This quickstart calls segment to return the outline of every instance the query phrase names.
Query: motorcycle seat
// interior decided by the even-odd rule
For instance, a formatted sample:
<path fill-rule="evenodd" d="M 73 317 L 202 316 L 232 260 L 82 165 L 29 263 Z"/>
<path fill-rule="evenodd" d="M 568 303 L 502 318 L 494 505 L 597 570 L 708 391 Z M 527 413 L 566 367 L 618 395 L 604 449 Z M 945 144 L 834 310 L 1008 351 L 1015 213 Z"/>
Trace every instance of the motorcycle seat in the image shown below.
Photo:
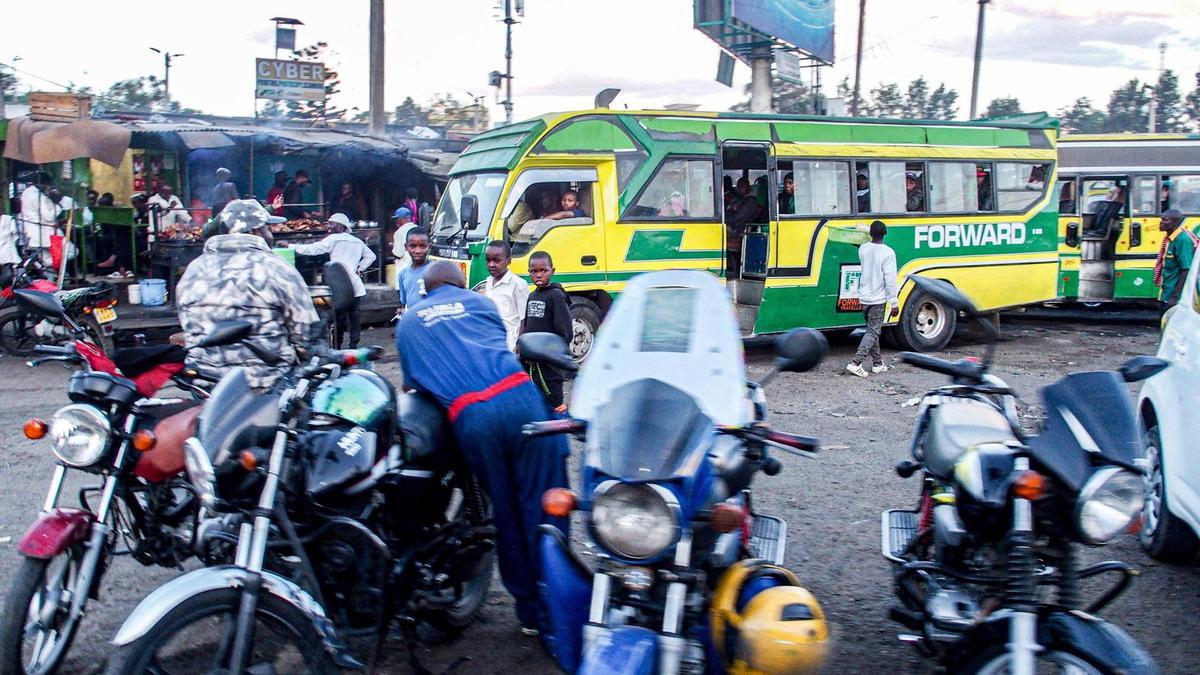
<path fill-rule="evenodd" d="M 949 479 L 957 462 L 970 447 L 983 443 L 1005 443 L 1018 441 L 1009 423 L 1003 414 L 988 405 L 968 399 L 949 397 L 944 397 L 930 416 L 929 427 L 920 448 L 925 469 L 938 478 Z"/>

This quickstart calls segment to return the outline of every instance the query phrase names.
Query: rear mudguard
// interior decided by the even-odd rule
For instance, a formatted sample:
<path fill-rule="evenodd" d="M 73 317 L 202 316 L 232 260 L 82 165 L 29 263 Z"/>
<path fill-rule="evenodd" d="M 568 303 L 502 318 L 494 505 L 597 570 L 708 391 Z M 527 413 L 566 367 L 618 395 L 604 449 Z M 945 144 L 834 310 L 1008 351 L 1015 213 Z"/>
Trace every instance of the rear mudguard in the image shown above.
<path fill-rule="evenodd" d="M 62 553 L 77 543 L 87 538 L 91 525 L 95 520 L 95 515 L 86 510 L 60 507 L 42 515 L 31 527 L 24 536 L 19 545 L 19 552 L 26 556 L 39 559 L 50 559 Z"/>
<path fill-rule="evenodd" d="M 546 648 L 562 669 L 568 673 L 577 671 L 581 660 L 583 627 L 587 623 L 590 606 L 592 574 L 570 549 L 567 541 L 561 530 L 551 525 L 541 525 L 538 534 L 538 546 L 541 574 L 539 589 L 546 612 L 546 620 L 543 633 Z"/>
<path fill-rule="evenodd" d="M 597 638 L 585 655 L 576 675 L 650 675 L 655 672 L 657 640 L 656 633 L 646 628 L 631 626 L 621 626 L 607 630 Z"/>
<path fill-rule="evenodd" d="M 1043 611 L 1038 620 L 1038 643 L 1046 649 L 1059 649 L 1069 646 L 1073 652 L 1086 655 L 1109 672 L 1131 675 L 1158 675 L 1160 671 L 1151 655 L 1130 635 L 1118 627 L 1084 612 L 1057 609 Z M 989 619 L 972 630 L 956 643 L 954 650 L 946 658 L 944 664 L 948 672 L 959 672 L 983 651 L 998 644 L 1006 644 L 1009 638 L 1009 617 L 1001 615 Z"/>
<path fill-rule="evenodd" d="M 227 588 L 242 588 L 251 573 L 246 569 L 231 565 L 198 569 L 173 579 L 155 590 L 141 601 L 122 625 L 111 643 L 118 647 L 129 644 L 141 638 L 173 609 L 192 597 L 211 591 Z M 260 573 L 262 578 L 262 590 L 293 606 L 307 616 L 321 636 L 326 650 L 342 668 L 366 669 L 348 653 L 320 604 L 295 583 L 276 574 L 264 571 Z"/>

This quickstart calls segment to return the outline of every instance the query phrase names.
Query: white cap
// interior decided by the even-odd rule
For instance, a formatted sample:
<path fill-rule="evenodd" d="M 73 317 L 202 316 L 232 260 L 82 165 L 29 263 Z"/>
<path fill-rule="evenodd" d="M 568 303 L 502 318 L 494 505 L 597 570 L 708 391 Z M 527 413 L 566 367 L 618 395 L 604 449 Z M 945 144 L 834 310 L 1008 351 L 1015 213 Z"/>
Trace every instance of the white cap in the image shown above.
<path fill-rule="evenodd" d="M 353 229 L 353 224 L 346 214 L 342 213 L 336 213 L 329 217 L 327 222 L 332 223 L 336 223 L 342 225 L 348 229 Z"/>

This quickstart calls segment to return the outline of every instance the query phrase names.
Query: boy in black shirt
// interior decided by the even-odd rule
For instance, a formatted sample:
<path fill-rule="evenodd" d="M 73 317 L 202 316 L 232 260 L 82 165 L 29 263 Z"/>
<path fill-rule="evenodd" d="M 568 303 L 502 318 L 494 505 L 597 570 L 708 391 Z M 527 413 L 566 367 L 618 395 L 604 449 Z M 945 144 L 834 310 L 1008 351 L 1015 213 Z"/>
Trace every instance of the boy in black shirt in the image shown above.
<path fill-rule="evenodd" d="M 551 282 L 554 270 L 551 256 L 547 252 L 536 251 L 529 258 L 529 272 L 535 288 L 528 297 L 526 313 L 521 332 L 547 332 L 557 334 L 570 344 L 574 335 L 568 297 L 562 286 Z M 548 404 L 555 412 L 562 413 L 566 410 L 563 397 L 563 377 L 555 368 L 532 363 L 525 363 L 527 370 L 536 387 L 541 391 Z"/>

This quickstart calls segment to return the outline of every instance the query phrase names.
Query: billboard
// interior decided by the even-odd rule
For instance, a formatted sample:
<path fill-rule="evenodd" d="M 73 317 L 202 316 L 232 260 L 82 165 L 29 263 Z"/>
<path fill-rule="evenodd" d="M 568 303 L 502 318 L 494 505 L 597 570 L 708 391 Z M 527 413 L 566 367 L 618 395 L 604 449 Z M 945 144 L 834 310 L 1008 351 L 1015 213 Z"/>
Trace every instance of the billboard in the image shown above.
<path fill-rule="evenodd" d="M 258 58 L 256 62 L 256 98 L 280 100 L 323 102 L 325 98 L 325 69 L 323 63 Z"/>
<path fill-rule="evenodd" d="M 731 17 L 760 32 L 792 45 L 818 59 L 832 64 L 834 58 L 834 0 L 731 0 Z"/>

